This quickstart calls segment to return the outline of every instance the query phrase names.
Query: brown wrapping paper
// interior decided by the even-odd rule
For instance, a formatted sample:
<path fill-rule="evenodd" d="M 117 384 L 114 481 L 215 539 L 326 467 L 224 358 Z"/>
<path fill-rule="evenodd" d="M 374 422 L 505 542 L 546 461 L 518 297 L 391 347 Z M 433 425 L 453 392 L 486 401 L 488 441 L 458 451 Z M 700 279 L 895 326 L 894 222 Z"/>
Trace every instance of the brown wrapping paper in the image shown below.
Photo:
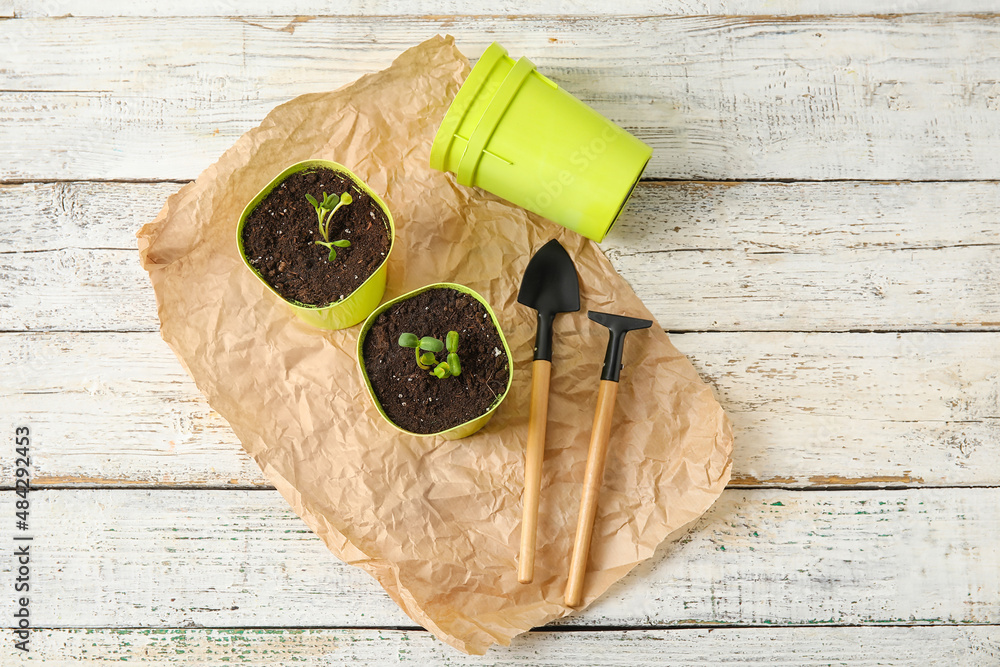
<path fill-rule="evenodd" d="M 607 331 L 585 317 L 589 308 L 652 319 L 651 314 L 592 242 L 477 189 L 458 186 L 453 176 L 430 169 L 427 158 L 435 130 L 470 68 L 450 38 L 436 37 L 402 54 L 390 67 L 334 92 L 302 95 L 276 108 L 201 175 L 170 198 L 156 219 L 138 232 L 141 259 L 156 291 L 162 334 L 214 408 L 228 420 L 244 447 L 297 513 L 338 557 L 369 572 L 412 619 L 461 651 L 474 653 L 571 612 L 562 601 Z M 383 422 L 371 403 L 357 369 L 354 348 L 359 328 L 323 333 L 301 323 L 241 264 L 234 229 L 244 204 L 286 165 L 310 158 L 332 159 L 348 166 L 386 199 L 397 224 L 397 243 L 389 262 L 387 299 L 430 282 L 454 281 L 478 290 L 495 309 L 516 361 L 510 396 L 484 430 L 462 441 L 405 436 Z M 652 553 L 659 543 L 703 513 L 721 493 L 730 476 L 732 437 L 729 422 L 707 386 L 655 322 L 653 329 L 630 333 L 584 593 L 587 605 Z M 556 318 L 552 382 L 534 584 L 518 584 L 516 574 L 535 313 L 515 302 L 521 275 L 533 251 L 556 236 L 576 261 L 581 287 L 582 310 Z"/>

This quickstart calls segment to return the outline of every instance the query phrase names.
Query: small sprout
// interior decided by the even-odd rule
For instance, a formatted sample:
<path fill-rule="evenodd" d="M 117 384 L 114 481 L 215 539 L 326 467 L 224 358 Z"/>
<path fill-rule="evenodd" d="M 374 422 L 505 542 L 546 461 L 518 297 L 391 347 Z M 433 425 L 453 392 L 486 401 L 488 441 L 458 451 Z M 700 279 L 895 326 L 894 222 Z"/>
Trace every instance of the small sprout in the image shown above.
<path fill-rule="evenodd" d="M 402 347 L 414 349 L 417 365 L 424 370 L 429 370 L 431 374 L 441 379 L 459 375 L 461 371 L 460 361 L 457 353 L 458 345 L 458 332 L 450 331 L 447 336 L 445 343 L 433 337 L 427 336 L 421 338 L 411 333 L 401 333 L 397 343 Z M 447 361 L 439 362 L 435 355 L 443 350 L 448 349 Z"/>
<path fill-rule="evenodd" d="M 415 356 L 418 366 L 422 369 L 429 370 L 431 366 L 437 362 L 434 354 L 444 349 L 444 343 L 437 339 L 429 336 L 420 338 L 411 333 L 404 333 L 399 336 L 398 343 L 401 347 L 413 348 L 415 352 Z M 421 350 L 424 351 L 422 355 Z"/>
<path fill-rule="evenodd" d="M 320 203 L 313 195 L 306 194 L 305 197 L 310 204 L 316 210 L 320 235 L 324 238 L 322 242 L 318 240 L 313 243 L 326 247 L 329 251 L 328 261 L 333 261 L 337 255 L 335 248 L 346 248 L 351 246 L 350 241 L 342 240 L 329 241 L 329 229 L 333 214 L 342 206 L 351 204 L 353 200 L 352 196 L 346 191 L 337 198 L 323 191 L 323 199 Z"/>

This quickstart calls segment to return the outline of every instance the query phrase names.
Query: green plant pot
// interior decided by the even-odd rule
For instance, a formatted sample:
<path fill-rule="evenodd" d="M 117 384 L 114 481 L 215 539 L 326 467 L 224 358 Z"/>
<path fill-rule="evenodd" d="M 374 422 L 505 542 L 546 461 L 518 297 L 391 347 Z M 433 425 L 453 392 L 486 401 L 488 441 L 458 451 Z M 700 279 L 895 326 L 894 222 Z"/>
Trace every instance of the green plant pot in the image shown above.
<path fill-rule="evenodd" d="M 236 232 L 237 243 L 240 255 L 248 269 L 275 295 L 290 306 L 298 318 L 317 328 L 331 330 L 347 328 L 364 320 L 378 305 L 384 294 L 387 275 L 387 263 L 395 241 L 395 230 L 392 215 L 384 201 L 359 178 L 344 166 L 332 161 L 315 159 L 296 163 L 285 169 L 267 184 L 245 207 L 239 219 Z M 284 180 L 293 174 L 315 167 L 324 167 L 348 176 L 353 183 L 371 197 L 385 213 L 389 226 L 390 245 L 384 259 L 372 275 L 355 290 L 341 300 L 327 305 L 310 305 L 285 298 L 272 287 L 249 262 L 243 247 L 242 232 L 246 219 L 261 201 Z"/>
<path fill-rule="evenodd" d="M 404 433 L 421 437 L 439 436 L 451 440 L 463 438 L 473 434 L 484 427 L 507 395 L 511 385 L 513 373 L 513 362 L 511 353 L 501 327 L 493 310 L 481 295 L 466 286 L 452 283 L 435 283 L 417 289 L 384 303 L 371 313 L 361 328 L 356 348 L 358 364 L 369 395 L 380 415 L 392 426 Z M 483 305 L 489 315 L 501 341 L 508 362 L 508 381 L 504 390 L 497 398 L 488 411 L 478 417 L 446 430 L 426 434 L 413 432 L 396 425 L 384 411 L 375 394 L 365 367 L 363 352 L 364 341 L 376 318 L 383 312 L 395 304 L 427 291 L 440 288 L 449 288 L 470 295 Z"/>
<path fill-rule="evenodd" d="M 437 170 L 454 172 L 460 184 L 484 189 L 596 241 L 602 240 L 616 221 L 649 160 L 652 149 L 538 73 L 526 57 L 515 62 L 499 44 L 493 43 L 478 61 L 449 108 L 431 146 L 430 165 Z"/>

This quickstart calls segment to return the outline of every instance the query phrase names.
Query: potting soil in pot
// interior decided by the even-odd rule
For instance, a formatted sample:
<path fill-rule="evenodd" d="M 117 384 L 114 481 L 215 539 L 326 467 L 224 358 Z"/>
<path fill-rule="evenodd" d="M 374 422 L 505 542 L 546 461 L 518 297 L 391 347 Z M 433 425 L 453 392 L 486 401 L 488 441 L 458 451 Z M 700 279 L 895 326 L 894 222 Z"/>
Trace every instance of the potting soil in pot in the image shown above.
<path fill-rule="evenodd" d="M 506 389 L 509 369 L 502 342 L 486 309 L 473 297 L 450 288 L 440 288 L 426 291 L 390 307 L 376 318 L 365 339 L 363 349 L 367 373 L 374 392 L 386 415 L 402 428 L 415 433 L 436 433 L 467 422 L 487 412 Z M 454 377 L 438 378 L 417 364 L 413 349 L 397 345 L 401 333 L 409 332 L 421 337 L 430 336 L 444 342 L 449 331 L 458 331 L 461 374 Z M 437 355 L 439 362 L 444 360 L 446 351 Z"/>
<path fill-rule="evenodd" d="M 390 246 L 388 218 L 376 201 L 353 183 L 348 176 L 326 168 L 315 168 L 290 175 L 261 201 L 247 219 L 242 232 L 245 252 L 250 263 L 275 290 L 285 298 L 305 304 L 323 306 L 342 300 L 361 285 L 381 265 Z M 354 201 L 339 208 L 330 216 L 329 239 L 350 241 L 350 247 L 336 249 L 336 257 L 331 262 L 327 247 L 316 244 L 321 238 L 316 210 L 306 198 L 307 193 L 321 203 L 325 192 L 337 197 L 347 190 Z"/>

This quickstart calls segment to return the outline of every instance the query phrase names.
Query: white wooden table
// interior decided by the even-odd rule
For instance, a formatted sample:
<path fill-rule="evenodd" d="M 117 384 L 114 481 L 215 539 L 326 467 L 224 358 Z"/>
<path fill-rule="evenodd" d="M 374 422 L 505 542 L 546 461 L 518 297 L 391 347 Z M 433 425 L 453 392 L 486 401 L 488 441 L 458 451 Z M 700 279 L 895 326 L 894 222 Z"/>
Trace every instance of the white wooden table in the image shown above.
<path fill-rule="evenodd" d="M 31 653 L 16 651 L 12 629 L 2 632 L 0 663 L 289 664 L 713 664 L 720 663 L 997 665 L 1000 659 L 1000 12 L 987 0 L 912 0 L 875 5 L 857 0 L 620 0 L 597 9 L 565 0 L 538 0 L 527 9 L 507 0 L 344 1 L 184 0 L 165 7 L 114 0 L 0 0 L 0 483 L 0 606 L 3 627 L 14 628 L 15 426 L 32 431 Z M 446 31 L 473 58 L 495 39 L 655 147 L 654 157 L 626 217 L 602 246 L 710 384 L 735 424 L 733 484 L 685 538 L 663 548 L 590 609 L 477 658 L 461 655 L 415 626 L 365 574 L 335 560 L 267 483 L 159 337 L 152 289 L 138 263 L 134 234 L 181 184 L 193 178 L 275 105 L 305 92 L 329 90 L 385 66 L 406 47 Z"/>

